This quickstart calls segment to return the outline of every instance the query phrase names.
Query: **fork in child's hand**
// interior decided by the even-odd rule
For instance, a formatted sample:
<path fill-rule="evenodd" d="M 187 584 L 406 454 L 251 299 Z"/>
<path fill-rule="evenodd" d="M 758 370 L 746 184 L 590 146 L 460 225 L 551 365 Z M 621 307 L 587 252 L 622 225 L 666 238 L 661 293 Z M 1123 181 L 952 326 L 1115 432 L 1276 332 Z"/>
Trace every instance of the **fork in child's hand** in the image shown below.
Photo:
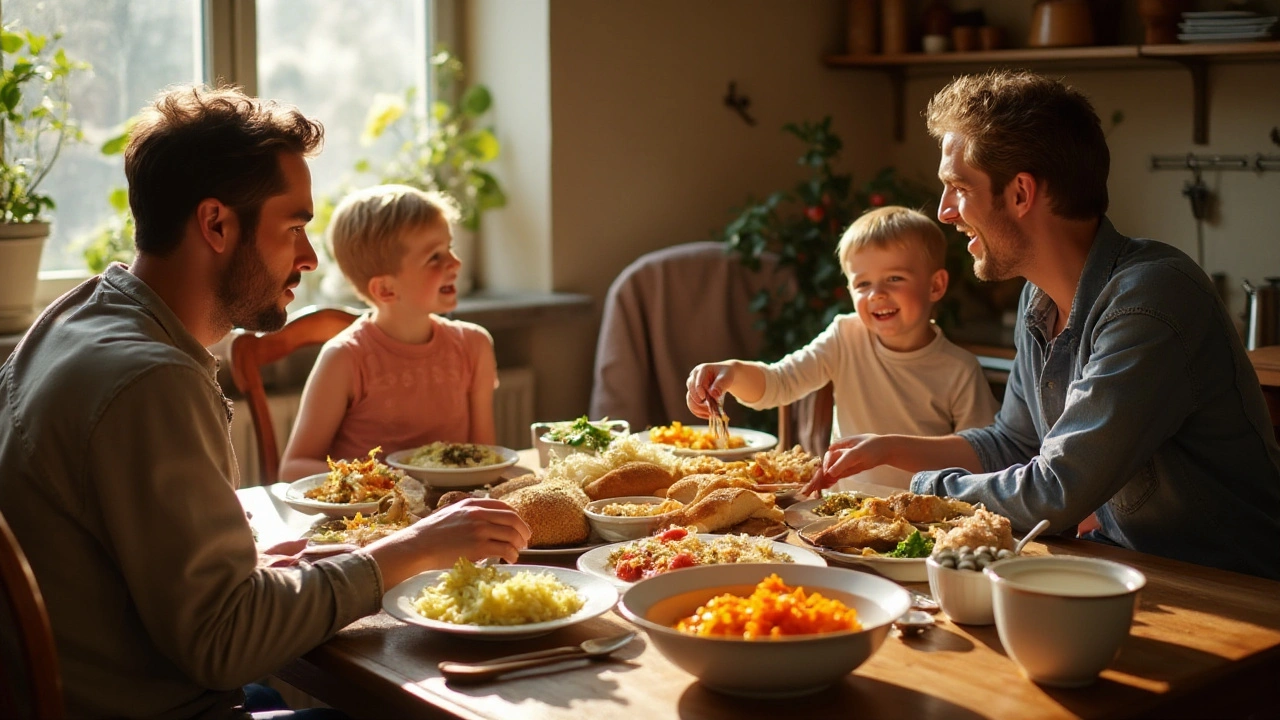
<path fill-rule="evenodd" d="M 729 438 L 728 419 L 724 412 L 723 407 L 719 399 L 709 395 L 707 401 L 711 411 L 709 419 L 709 431 L 713 438 L 717 449 L 724 449 L 728 447 Z"/>

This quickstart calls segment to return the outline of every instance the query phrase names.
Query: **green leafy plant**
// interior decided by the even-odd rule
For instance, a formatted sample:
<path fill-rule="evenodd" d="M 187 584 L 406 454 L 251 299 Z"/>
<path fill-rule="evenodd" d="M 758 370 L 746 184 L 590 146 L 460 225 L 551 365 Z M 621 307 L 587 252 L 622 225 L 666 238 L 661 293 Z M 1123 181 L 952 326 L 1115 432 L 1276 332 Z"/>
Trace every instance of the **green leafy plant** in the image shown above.
<path fill-rule="evenodd" d="M 0 32 L 0 60 L 4 64 L 0 73 L 0 134 L 3 138 L 3 149 L 0 158 L 0 222 L 17 223 L 43 221 L 55 206 L 55 200 L 37 190 L 58 158 L 64 143 L 83 140 L 83 133 L 70 117 L 68 83 L 73 74 L 90 69 L 88 64 L 71 60 L 57 44 L 62 34 L 41 35 L 9 23 Z"/>
<path fill-rule="evenodd" d="M 810 176 L 797 184 L 790 192 L 778 191 L 759 201 L 749 202 L 719 235 L 722 242 L 749 268 L 758 269 L 764 253 L 776 254 L 787 281 L 778 287 L 763 289 L 753 298 L 750 309 L 759 315 L 758 326 L 763 332 L 762 360 L 773 361 L 809 343 L 839 314 L 854 311 L 836 251 L 842 233 L 864 210 L 894 203 L 930 212 L 937 204 L 937 195 L 924 185 L 902 177 L 892 168 L 886 168 L 856 188 L 851 175 L 838 173 L 833 165 L 844 144 L 831 128 L 830 116 L 817 123 L 785 124 L 783 130 L 799 139 L 806 146 L 798 162 L 811 170 Z M 949 257 L 955 244 L 949 243 Z"/>
<path fill-rule="evenodd" d="M 131 263 L 135 255 L 134 222 L 129 206 L 127 187 L 113 187 L 107 196 L 111 214 L 80 240 L 83 258 L 88 269 L 95 274 L 102 273 L 113 262 Z M 137 119 L 132 118 L 125 123 L 121 133 L 105 141 L 99 150 L 104 156 L 122 155 L 128 141 L 130 131 Z"/>
<path fill-rule="evenodd" d="M 483 212 L 505 206 L 506 198 L 499 181 L 484 167 L 499 156 L 500 144 L 491 128 L 478 126 L 479 121 L 492 107 L 492 97 L 488 88 L 481 84 L 464 85 L 463 63 L 446 50 L 441 50 L 430 59 L 440 96 L 425 112 L 417 101 L 417 89 L 411 88 L 401 96 L 378 95 L 369 110 L 361 142 L 371 143 L 386 135 L 399 139 L 398 151 L 392 159 L 378 168 L 365 158 L 357 162 L 355 169 L 358 174 L 374 174 L 380 183 L 395 183 L 447 193 L 460 205 L 462 226 L 472 230 L 478 229 Z"/>

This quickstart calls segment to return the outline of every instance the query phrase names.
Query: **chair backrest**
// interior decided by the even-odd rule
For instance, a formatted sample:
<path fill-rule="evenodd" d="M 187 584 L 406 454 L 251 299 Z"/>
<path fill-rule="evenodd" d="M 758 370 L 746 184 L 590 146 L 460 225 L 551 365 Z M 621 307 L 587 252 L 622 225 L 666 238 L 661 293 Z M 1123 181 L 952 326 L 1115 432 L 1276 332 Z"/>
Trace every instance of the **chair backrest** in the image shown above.
<path fill-rule="evenodd" d="M 759 291 L 782 283 L 774 257 L 762 258 L 761 270 L 749 270 L 719 242 L 692 242 L 665 248 L 642 255 L 619 274 L 607 294 L 597 347 L 590 407 L 591 416 L 627 420 L 633 431 L 673 422 L 702 423 L 685 406 L 685 383 L 689 372 L 698 363 L 756 356 L 762 340 L 751 305 Z M 731 423 L 740 422 L 743 412 L 731 397 L 725 404 Z"/>
<path fill-rule="evenodd" d="M 233 339 L 230 350 L 233 384 L 248 401 L 257 443 L 259 469 L 263 484 L 274 483 L 278 478 L 281 452 L 275 434 L 261 372 L 263 366 L 284 358 L 304 346 L 322 344 L 350 325 L 361 314 L 357 309 L 313 306 L 304 309 L 289 320 L 281 330 L 270 333 L 256 333 L 242 332 Z"/>
<path fill-rule="evenodd" d="M 825 453 L 830 444 L 834 415 L 834 392 L 833 385 L 829 383 L 823 387 L 807 396 L 789 405 L 778 407 L 778 428 L 779 448 L 788 449 L 796 444 L 801 445 L 809 453 L 820 456 Z"/>
<path fill-rule="evenodd" d="M 30 565 L 4 517 L 0 513 L 0 580 L 2 584 L 4 607 L 0 609 L 0 625 L 4 630 L 0 646 L 4 651 L 0 661 L 0 717 L 60 718 L 65 715 L 61 681 L 55 642 L 43 599 Z"/>

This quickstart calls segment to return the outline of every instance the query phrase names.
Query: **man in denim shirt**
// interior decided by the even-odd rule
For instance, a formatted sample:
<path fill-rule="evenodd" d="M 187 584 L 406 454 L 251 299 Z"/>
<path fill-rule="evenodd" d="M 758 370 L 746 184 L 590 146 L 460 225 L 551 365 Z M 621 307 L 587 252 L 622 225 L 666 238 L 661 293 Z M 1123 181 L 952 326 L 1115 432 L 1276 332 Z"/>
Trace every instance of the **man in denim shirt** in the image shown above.
<path fill-rule="evenodd" d="M 1106 219 L 1109 155 L 1099 119 L 1083 94 L 1032 73 L 999 72 L 956 79 L 929 102 L 928 129 L 942 143 L 939 176 L 945 186 L 937 217 L 968 235 L 978 277 L 987 281 L 1026 277 L 1016 334 L 1017 355 L 1003 405 L 993 425 L 940 438 L 862 435 L 838 440 L 825 458 L 825 474 L 837 479 L 883 463 L 918 472 L 910 484 L 913 492 L 949 496 L 984 504 L 1023 531 L 1047 517 L 1051 532 L 1070 531 L 1093 513 L 1097 526 L 1084 537 L 1148 553 L 1280 580 L 1280 455 L 1258 380 L 1230 317 L 1207 275 L 1183 252 L 1157 241 L 1124 237 Z"/>

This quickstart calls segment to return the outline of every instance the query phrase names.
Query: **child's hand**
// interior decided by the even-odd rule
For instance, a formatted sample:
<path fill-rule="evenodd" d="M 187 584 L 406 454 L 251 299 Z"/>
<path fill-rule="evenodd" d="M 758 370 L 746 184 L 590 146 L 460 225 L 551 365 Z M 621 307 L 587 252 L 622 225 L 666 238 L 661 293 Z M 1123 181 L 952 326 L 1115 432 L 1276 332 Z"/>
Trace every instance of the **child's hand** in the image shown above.
<path fill-rule="evenodd" d="M 697 417 L 708 420 L 714 411 L 707 400 L 711 399 L 720 400 L 733 384 L 734 378 L 734 369 L 732 365 L 724 363 L 706 363 L 695 366 L 688 377 L 686 401 L 689 409 Z"/>

